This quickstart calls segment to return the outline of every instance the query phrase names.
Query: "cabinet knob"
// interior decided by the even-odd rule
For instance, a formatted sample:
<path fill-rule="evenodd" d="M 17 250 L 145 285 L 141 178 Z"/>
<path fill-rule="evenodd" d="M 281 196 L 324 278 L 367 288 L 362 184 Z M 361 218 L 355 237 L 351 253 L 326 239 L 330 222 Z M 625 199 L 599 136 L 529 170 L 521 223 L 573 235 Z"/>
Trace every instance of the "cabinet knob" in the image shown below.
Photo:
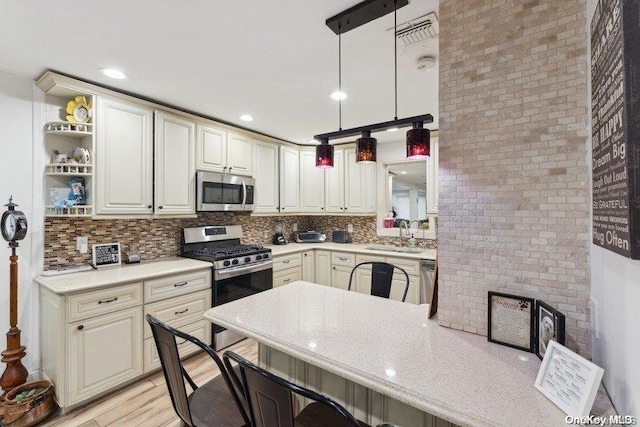
<path fill-rule="evenodd" d="M 321 210 L 324 210 L 324 207 L 321 207 Z"/>
<path fill-rule="evenodd" d="M 232 169 L 232 167 L 227 168 L 229 169 L 230 172 Z"/>
<path fill-rule="evenodd" d="M 283 210 L 286 208 L 284 207 L 280 208 Z"/>
<path fill-rule="evenodd" d="M 78 327 L 77 325 L 77 330 L 82 330 L 84 329 L 84 325 L 79 325 Z"/>
<path fill-rule="evenodd" d="M 158 209 L 163 209 L 163 206 L 159 206 Z"/>
<path fill-rule="evenodd" d="M 347 209 L 347 207 L 344 207 L 345 212 Z"/>
<path fill-rule="evenodd" d="M 152 209 L 152 205 L 148 205 L 147 207 L 148 209 Z"/>

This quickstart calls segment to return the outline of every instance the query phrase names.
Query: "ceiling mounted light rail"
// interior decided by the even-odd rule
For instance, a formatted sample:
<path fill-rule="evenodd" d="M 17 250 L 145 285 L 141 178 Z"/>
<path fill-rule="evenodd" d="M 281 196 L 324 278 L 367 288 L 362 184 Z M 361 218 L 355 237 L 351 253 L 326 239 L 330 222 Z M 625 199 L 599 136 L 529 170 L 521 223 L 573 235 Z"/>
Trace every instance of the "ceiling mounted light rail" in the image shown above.
<path fill-rule="evenodd" d="M 397 39 L 396 35 L 397 23 L 397 9 L 408 4 L 408 0 L 366 0 L 326 20 L 326 25 L 338 35 L 339 41 L 339 84 L 341 92 L 341 34 L 365 24 L 394 11 L 394 78 L 395 112 L 394 120 L 345 130 L 341 126 L 341 100 L 339 106 L 339 131 L 315 135 L 314 139 L 322 142 L 316 148 L 316 167 L 333 167 L 333 146 L 329 145 L 329 140 L 358 135 L 362 136 L 356 140 L 356 163 L 371 163 L 376 161 L 377 146 L 377 140 L 370 136 L 372 132 L 402 127 L 409 124 L 414 127 L 406 132 L 406 140 L 407 158 L 417 159 L 429 157 L 430 153 L 430 132 L 422 126 L 426 123 L 433 123 L 433 115 L 427 114 L 401 119 L 397 118 Z"/>

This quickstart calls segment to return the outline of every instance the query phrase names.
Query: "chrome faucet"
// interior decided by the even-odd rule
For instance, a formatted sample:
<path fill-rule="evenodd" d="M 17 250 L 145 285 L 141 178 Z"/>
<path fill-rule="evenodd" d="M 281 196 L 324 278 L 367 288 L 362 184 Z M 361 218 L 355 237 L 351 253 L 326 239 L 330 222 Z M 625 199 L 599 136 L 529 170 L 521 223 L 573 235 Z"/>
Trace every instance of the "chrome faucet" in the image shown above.
<path fill-rule="evenodd" d="M 402 220 L 400 223 L 399 230 L 399 246 L 402 247 L 403 245 L 402 240 L 403 234 L 402 230 L 405 229 L 405 234 L 408 238 L 409 234 L 409 226 L 406 220 Z"/>

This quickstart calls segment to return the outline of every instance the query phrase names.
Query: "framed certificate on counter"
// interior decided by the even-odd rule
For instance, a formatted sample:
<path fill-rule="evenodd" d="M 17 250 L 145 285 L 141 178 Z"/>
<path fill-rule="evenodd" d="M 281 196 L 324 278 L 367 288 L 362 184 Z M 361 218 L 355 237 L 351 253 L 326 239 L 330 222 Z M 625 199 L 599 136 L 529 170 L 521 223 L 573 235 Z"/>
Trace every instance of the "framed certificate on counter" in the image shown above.
<path fill-rule="evenodd" d="M 107 244 L 94 244 L 92 247 L 92 262 L 94 267 L 99 268 L 111 266 L 117 266 L 121 265 L 121 252 L 120 243 L 109 243 Z"/>
<path fill-rule="evenodd" d="M 604 372 L 603 369 L 562 345 L 552 340 L 547 347 L 542 363 L 535 382 L 535 387 L 567 414 L 574 417 L 585 417 L 589 415 L 592 406 Z"/>
<path fill-rule="evenodd" d="M 488 291 L 488 332 L 487 336 L 489 341 L 527 351 L 533 352 L 535 345 L 535 313 L 534 309 L 535 303 L 535 299 L 524 297 Z"/>

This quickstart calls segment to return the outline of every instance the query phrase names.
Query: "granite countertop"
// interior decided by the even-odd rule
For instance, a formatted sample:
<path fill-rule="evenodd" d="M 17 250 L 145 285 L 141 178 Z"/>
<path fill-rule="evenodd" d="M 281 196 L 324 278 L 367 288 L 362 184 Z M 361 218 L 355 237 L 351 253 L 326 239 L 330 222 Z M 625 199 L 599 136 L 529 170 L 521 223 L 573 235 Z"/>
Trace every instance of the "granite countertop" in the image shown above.
<path fill-rule="evenodd" d="M 142 262 L 138 264 L 134 264 L 111 267 L 96 270 L 51 276 L 37 276 L 34 280 L 42 286 L 57 294 L 64 294 L 95 289 L 102 287 L 141 280 L 173 274 L 188 272 L 212 267 L 212 263 L 193 259 L 178 257 L 168 257 L 150 261 Z"/>
<path fill-rule="evenodd" d="M 387 246 L 376 244 L 368 244 L 340 243 L 326 242 L 324 243 L 289 243 L 285 245 L 272 245 L 264 246 L 272 250 L 272 255 L 274 256 L 291 254 L 315 249 L 346 252 L 380 256 L 385 257 L 396 257 L 412 259 L 425 259 L 436 260 L 437 249 L 415 248 L 423 250 L 417 253 L 397 252 L 392 250 L 398 248 L 391 246 Z M 380 250 L 366 249 L 371 247 L 380 248 L 387 248 L 390 250 Z"/>
<path fill-rule="evenodd" d="M 463 426 L 566 426 L 564 413 L 533 386 L 541 362 L 534 354 L 488 342 L 486 337 L 439 326 L 436 321 L 426 319 L 427 306 L 408 304 L 302 281 L 299 281 L 210 309 L 204 315 L 206 319 L 252 338 L 264 344 L 424 411 Z M 606 395 L 595 403 L 599 414 L 613 410 Z"/>

